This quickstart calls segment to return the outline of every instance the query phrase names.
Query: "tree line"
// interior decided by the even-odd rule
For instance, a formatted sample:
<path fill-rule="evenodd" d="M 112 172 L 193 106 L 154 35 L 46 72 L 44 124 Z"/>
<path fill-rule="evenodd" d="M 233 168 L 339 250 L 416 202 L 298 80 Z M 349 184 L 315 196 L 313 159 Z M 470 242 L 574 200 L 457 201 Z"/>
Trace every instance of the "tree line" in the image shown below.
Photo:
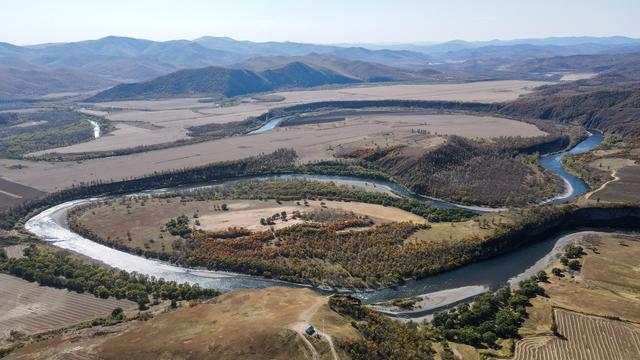
<path fill-rule="evenodd" d="M 62 251 L 54 252 L 41 250 L 32 245 L 24 249 L 24 258 L 7 258 L 4 252 L 0 253 L 0 271 L 46 286 L 66 289 L 80 293 L 87 292 L 101 298 L 114 297 L 118 299 L 126 299 L 137 303 L 142 310 L 154 299 L 163 300 L 191 300 L 214 297 L 219 294 L 216 290 L 200 288 L 197 284 L 191 285 L 185 283 L 179 284 L 173 281 L 167 281 L 144 275 L 109 269 L 95 265 L 86 264 Z"/>

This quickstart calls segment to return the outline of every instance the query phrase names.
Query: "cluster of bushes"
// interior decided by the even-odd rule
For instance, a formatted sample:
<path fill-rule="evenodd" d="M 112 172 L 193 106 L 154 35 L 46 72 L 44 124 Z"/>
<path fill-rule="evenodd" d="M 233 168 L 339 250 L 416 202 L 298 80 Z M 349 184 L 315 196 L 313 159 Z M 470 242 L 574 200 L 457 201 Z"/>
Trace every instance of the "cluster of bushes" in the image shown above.
<path fill-rule="evenodd" d="M 211 289 L 202 289 L 197 285 L 181 284 L 134 273 L 130 274 L 125 271 L 117 271 L 94 265 L 86 264 L 62 251 L 54 253 L 40 250 L 32 245 L 24 250 L 24 258 L 9 258 L 0 255 L 0 271 L 46 286 L 66 289 L 80 293 L 87 292 L 102 298 L 115 297 L 119 299 L 126 299 L 138 303 L 141 308 L 145 308 L 153 299 L 190 300 L 213 297 L 218 295 L 218 291 Z"/>
<path fill-rule="evenodd" d="M 352 326 L 363 336 L 363 340 L 352 340 L 339 344 L 352 359 L 373 360 L 381 359 L 412 360 L 428 360 L 434 358 L 434 352 L 431 347 L 433 335 L 425 328 L 392 320 L 376 312 L 363 307 L 358 299 L 342 295 L 335 295 L 329 298 L 329 305 L 332 310 L 343 316 L 352 318 Z"/>
<path fill-rule="evenodd" d="M 184 237 L 190 234 L 192 230 L 190 226 L 190 219 L 185 215 L 183 214 L 174 219 L 170 219 L 165 225 L 164 230 L 168 231 L 172 235 L 177 236 Z"/>
<path fill-rule="evenodd" d="M 582 266 L 579 260 L 585 254 L 584 249 L 580 246 L 573 244 L 569 244 L 565 247 L 563 255 L 560 258 L 561 264 L 571 270 L 576 271 L 581 271 Z M 553 268 L 552 271 L 553 274 L 560 277 L 562 276 L 562 270 L 558 268 Z"/>
<path fill-rule="evenodd" d="M 237 238 L 250 235 L 253 232 L 243 227 L 230 227 L 224 230 L 212 231 L 206 231 L 207 236 L 214 239 L 230 239 Z"/>
<path fill-rule="evenodd" d="M 508 339 L 517 337 L 519 328 L 526 317 L 526 306 L 530 305 L 529 300 L 539 295 L 544 295 L 544 289 L 537 284 L 538 281 L 547 281 L 547 274 L 542 272 L 528 280 L 523 281 L 519 284 L 519 288 L 512 292 L 510 287 L 504 287 L 493 293 L 487 292 L 475 298 L 472 305 L 464 303 L 448 311 L 440 312 L 435 314 L 431 323 L 445 339 L 478 347 L 495 347 L 498 338 Z"/>

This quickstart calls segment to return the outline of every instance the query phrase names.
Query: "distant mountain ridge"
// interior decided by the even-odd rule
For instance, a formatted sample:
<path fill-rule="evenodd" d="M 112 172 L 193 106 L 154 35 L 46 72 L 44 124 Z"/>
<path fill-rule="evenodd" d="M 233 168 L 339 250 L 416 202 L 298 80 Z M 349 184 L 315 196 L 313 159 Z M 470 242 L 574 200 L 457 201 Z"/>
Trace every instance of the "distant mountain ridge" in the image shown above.
<path fill-rule="evenodd" d="M 96 102 L 131 99 L 162 98 L 176 96 L 196 96 L 229 97 L 287 88 L 303 88 L 334 84 L 350 84 L 362 82 L 362 80 L 345 76 L 331 70 L 313 67 L 301 62 L 293 62 L 275 69 L 269 69 L 259 72 L 243 69 L 232 69 L 220 67 L 211 67 L 183 70 L 144 82 L 128 84 L 121 84 L 97 94 L 86 101 Z"/>
<path fill-rule="evenodd" d="M 353 61 L 359 64 L 339 65 L 338 73 L 365 81 L 407 81 L 423 79 L 426 73 L 431 72 L 433 80 L 441 81 L 445 78 L 458 77 L 467 78 L 470 71 L 475 79 L 512 77 L 517 75 L 494 71 L 506 65 L 532 59 L 559 56 L 640 52 L 640 40 L 622 37 L 597 38 L 593 37 L 578 37 L 479 42 L 455 41 L 437 44 L 398 44 L 381 47 L 373 45 L 344 46 L 286 42 L 260 42 L 240 41 L 225 37 L 203 37 L 193 40 L 156 41 L 114 36 L 109 36 L 100 39 L 65 43 L 53 43 L 25 46 L 0 43 L 0 79 L 6 83 L 0 86 L 0 100 L 43 95 L 53 92 L 82 91 L 102 89 L 117 83 L 132 83 L 144 81 L 185 69 L 194 69 L 212 66 L 239 68 L 238 64 L 248 64 L 253 58 L 302 57 L 314 57 L 333 60 L 320 64 L 306 60 L 301 61 L 313 66 L 333 69 L 337 62 Z M 351 68 L 346 75 L 340 71 L 347 67 Z M 479 76 L 479 70 L 488 72 Z"/>

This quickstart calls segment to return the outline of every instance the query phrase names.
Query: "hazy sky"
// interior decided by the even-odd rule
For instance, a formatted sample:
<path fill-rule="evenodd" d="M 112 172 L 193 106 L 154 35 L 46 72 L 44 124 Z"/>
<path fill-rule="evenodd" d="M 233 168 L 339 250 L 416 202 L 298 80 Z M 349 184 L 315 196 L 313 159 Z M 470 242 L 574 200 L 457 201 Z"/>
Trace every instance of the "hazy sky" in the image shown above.
<path fill-rule="evenodd" d="M 204 35 L 227 36 L 243 40 L 266 41 L 295 41 L 324 43 L 445 41 L 455 39 L 474 40 L 507 39 L 533 37 L 588 35 L 604 36 L 617 35 L 640 37 L 640 0 L 389 0 L 224 0 L 220 1 L 188 0 L 174 1 L 158 0 L 4 0 L 0 6 L 0 41 L 22 44 L 93 39 L 109 35 L 127 36 L 157 40 L 191 39 Z"/>

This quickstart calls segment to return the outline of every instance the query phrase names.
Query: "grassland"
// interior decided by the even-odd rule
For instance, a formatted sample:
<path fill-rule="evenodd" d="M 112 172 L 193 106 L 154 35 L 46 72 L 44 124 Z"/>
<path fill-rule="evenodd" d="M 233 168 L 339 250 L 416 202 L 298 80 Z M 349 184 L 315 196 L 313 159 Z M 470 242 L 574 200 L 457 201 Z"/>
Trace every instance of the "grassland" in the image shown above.
<path fill-rule="evenodd" d="M 335 100 L 372 100 L 395 99 L 418 100 L 445 100 L 483 102 L 496 102 L 514 99 L 519 95 L 527 92 L 530 88 L 543 84 L 538 82 L 498 81 L 496 82 L 438 85 L 392 85 L 338 89 L 288 92 L 273 94 L 284 99 L 278 102 L 256 100 L 255 97 L 245 98 L 225 106 L 216 106 L 216 103 L 203 103 L 193 99 L 112 102 L 95 104 L 96 109 L 103 108 L 109 110 L 107 118 L 116 123 L 118 128 L 112 136 L 101 138 L 86 144 L 80 144 L 51 150 L 47 152 L 77 153 L 114 150 L 142 145 L 153 145 L 187 138 L 188 128 L 210 124 L 223 124 L 240 121 L 266 112 L 273 108 L 312 102 Z"/>
<path fill-rule="evenodd" d="M 308 358 L 333 359 L 329 338 L 334 345 L 335 354 L 341 359 L 347 358 L 340 343 L 360 340 L 361 336 L 350 324 L 348 320 L 329 309 L 326 298 L 306 289 L 269 288 L 261 290 L 243 290 L 225 294 L 210 302 L 161 314 L 148 321 L 132 322 L 115 329 L 104 328 L 77 334 L 66 333 L 50 340 L 32 344 L 11 354 L 7 359 L 34 359 L 51 358 L 62 353 L 71 358 L 90 358 L 111 359 L 134 358 L 143 360 L 163 358 L 178 359 L 300 359 Z M 299 333 L 299 325 L 313 325 L 326 336 L 318 338 Z M 97 331 L 102 336 L 94 336 Z"/>
<path fill-rule="evenodd" d="M 436 115 L 407 117 L 401 122 L 397 122 L 392 119 L 352 119 L 344 122 L 279 128 L 256 135 L 231 137 L 218 140 L 137 154 L 67 163 L 62 168 L 58 163 L 0 160 L 0 164 L 9 167 L 21 164 L 27 167 L 19 171 L 7 171 L 7 177 L 16 182 L 47 191 L 97 179 L 117 179 L 139 176 L 163 170 L 197 166 L 213 162 L 239 159 L 262 153 L 268 153 L 283 146 L 291 147 L 297 152 L 302 163 L 333 159 L 337 149 L 367 146 L 383 146 L 399 144 L 412 145 L 420 149 L 428 150 L 442 144 L 443 138 L 433 135 L 423 135 L 417 131 L 438 131 L 430 123 L 432 117 L 438 123 L 451 122 L 448 132 L 456 132 L 456 125 L 462 120 L 465 124 L 462 128 L 468 133 L 485 128 L 498 133 L 511 133 L 519 135 L 535 135 L 540 133 L 535 126 L 507 119 L 474 117 L 463 115 L 459 117 L 452 115 L 443 117 Z M 111 141 L 107 135 L 104 141 Z"/>

